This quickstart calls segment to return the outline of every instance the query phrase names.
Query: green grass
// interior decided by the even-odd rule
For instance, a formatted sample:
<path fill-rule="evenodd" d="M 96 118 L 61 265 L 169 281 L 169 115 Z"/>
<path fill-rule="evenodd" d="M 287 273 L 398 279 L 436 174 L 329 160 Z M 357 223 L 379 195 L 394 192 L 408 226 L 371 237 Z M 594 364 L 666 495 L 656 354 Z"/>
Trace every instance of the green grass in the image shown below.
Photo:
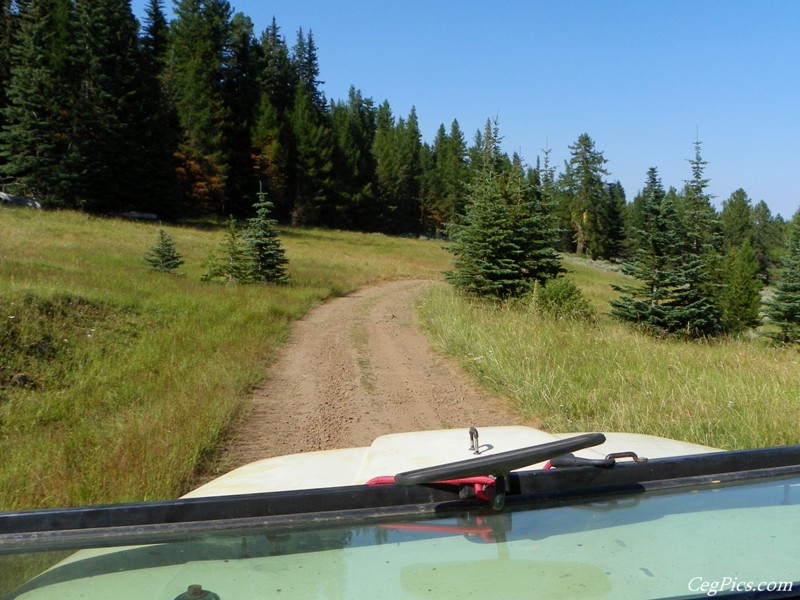
<path fill-rule="evenodd" d="M 669 437 L 727 449 L 799 443 L 795 425 L 800 419 L 800 354 L 796 350 L 772 348 L 758 342 L 729 339 L 701 344 L 657 339 L 639 334 L 601 314 L 597 325 L 542 319 L 523 307 L 503 307 L 467 299 L 442 284 L 429 294 L 421 308 L 423 322 L 439 349 L 454 356 L 486 386 L 502 394 L 532 424 L 551 431 L 628 431 Z M 611 290 L 608 284 L 620 276 L 613 271 L 596 268 L 584 261 L 568 260 L 572 276 L 597 306 L 606 312 Z"/>
<path fill-rule="evenodd" d="M 272 355 L 285 338 L 291 322 L 328 297 L 343 294 L 376 280 L 409 277 L 438 277 L 449 259 L 439 243 L 354 233 L 291 229 L 281 230 L 293 284 L 286 286 L 229 286 L 199 282 L 208 256 L 216 250 L 224 232 L 166 226 L 186 264 L 178 276 L 150 272 L 142 257 L 156 242 L 158 225 L 95 218 L 72 212 L 51 213 L 3 208 L 0 214 L 0 374 L 0 508 L 6 509 L 167 498 L 183 493 L 199 465 L 215 448 L 228 427 L 245 405 L 248 391 L 262 381 Z"/>
<path fill-rule="evenodd" d="M 409 277 L 439 278 L 451 261 L 440 243 L 375 235 L 315 230 L 281 229 L 293 284 L 286 286 L 229 286 L 200 282 L 206 260 L 221 242 L 224 230 L 166 227 L 186 262 L 179 276 L 151 273 L 142 258 L 156 242 L 158 225 L 93 218 L 83 214 L 2 208 L 0 212 L 0 464 L 0 510 L 174 497 L 186 490 L 198 468 L 219 446 L 219 442 L 246 405 L 249 391 L 262 381 L 292 322 L 321 301 L 379 280 Z M 612 282 L 622 281 L 618 272 L 572 256 L 567 262 L 570 274 L 600 313 L 596 324 L 547 321 L 521 305 L 510 307 L 464 299 L 444 284 L 435 287 L 420 308 L 422 320 L 436 346 L 458 358 L 479 381 L 502 394 L 532 424 L 553 431 L 626 431 L 648 433 L 729 449 L 799 442 L 795 424 L 800 418 L 800 352 L 771 347 L 757 341 L 731 340 L 703 343 L 656 340 L 632 331 L 607 317 Z M 369 378 L 369 356 L 359 356 L 365 377 Z"/>

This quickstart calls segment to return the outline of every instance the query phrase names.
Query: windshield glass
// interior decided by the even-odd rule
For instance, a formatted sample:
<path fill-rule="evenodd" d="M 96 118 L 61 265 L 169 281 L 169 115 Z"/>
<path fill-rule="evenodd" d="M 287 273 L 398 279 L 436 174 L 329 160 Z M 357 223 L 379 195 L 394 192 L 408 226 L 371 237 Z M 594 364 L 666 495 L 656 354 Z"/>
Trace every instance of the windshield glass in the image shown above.
<path fill-rule="evenodd" d="M 755 590 L 787 592 L 798 589 L 797 532 L 800 527 L 800 477 L 791 477 L 717 486 L 644 493 L 574 504 L 561 502 L 497 512 L 465 512 L 431 519 L 392 521 L 369 519 L 336 526 L 251 527 L 245 530 L 192 533 L 193 539 L 144 546 L 92 549 L 71 553 L 54 567 L 15 590 L 0 582 L 0 598 L 54 598 L 175 599 L 179 597 L 229 600 L 244 598 L 454 598 L 458 597 L 533 598 L 653 598 L 721 595 L 725 592 Z M 0 573 L 20 572 L 32 564 L 42 573 L 45 553 L 0 555 Z"/>

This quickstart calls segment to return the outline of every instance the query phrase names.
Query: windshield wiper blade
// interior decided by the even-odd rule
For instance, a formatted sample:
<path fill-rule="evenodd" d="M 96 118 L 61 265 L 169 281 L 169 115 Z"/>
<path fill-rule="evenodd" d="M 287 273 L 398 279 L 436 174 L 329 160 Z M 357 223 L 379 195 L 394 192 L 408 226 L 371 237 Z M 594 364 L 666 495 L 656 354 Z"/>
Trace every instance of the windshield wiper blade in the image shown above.
<path fill-rule="evenodd" d="M 497 477 L 504 477 L 513 470 L 549 460 L 562 455 L 604 443 L 606 439 L 602 433 L 590 433 L 556 441 L 486 456 L 418 469 L 397 474 L 394 482 L 399 485 L 415 485 L 482 475 L 491 475 Z"/>

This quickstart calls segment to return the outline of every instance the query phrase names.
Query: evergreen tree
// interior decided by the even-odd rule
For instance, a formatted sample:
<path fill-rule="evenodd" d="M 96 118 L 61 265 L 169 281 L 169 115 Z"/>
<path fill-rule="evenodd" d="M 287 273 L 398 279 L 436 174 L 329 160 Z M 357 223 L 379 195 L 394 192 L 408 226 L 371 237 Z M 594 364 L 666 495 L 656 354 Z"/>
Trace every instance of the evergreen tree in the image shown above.
<path fill-rule="evenodd" d="M 759 265 L 756 253 L 749 241 L 745 240 L 738 248 L 732 248 L 726 258 L 725 271 L 725 286 L 721 297 L 722 321 L 727 331 L 736 335 L 749 328 L 758 326 L 760 322 L 759 314 L 761 303 L 760 299 L 761 283 L 758 278 Z"/>
<path fill-rule="evenodd" d="M 258 201 L 253 207 L 257 214 L 248 220 L 248 225 L 244 238 L 249 247 L 253 261 L 251 276 L 253 281 L 263 283 L 286 283 L 288 279 L 286 268 L 288 262 L 285 256 L 285 252 L 277 234 L 277 222 L 271 216 L 273 207 L 263 189 L 259 188 Z"/>
<path fill-rule="evenodd" d="M 752 208 L 750 198 L 744 190 L 739 187 L 723 204 L 721 215 L 721 227 L 723 239 L 723 247 L 726 252 L 741 245 L 745 239 L 752 239 L 754 225 L 752 215 Z"/>
<path fill-rule="evenodd" d="M 420 206 L 421 202 L 422 176 L 421 153 L 422 149 L 421 134 L 415 109 L 413 106 L 406 121 L 400 118 L 396 130 L 398 144 L 399 162 L 401 169 L 389 208 L 391 215 L 389 231 L 393 233 L 419 233 L 421 224 Z"/>
<path fill-rule="evenodd" d="M 174 244 L 172 237 L 162 229 L 158 230 L 158 241 L 156 245 L 149 250 L 145 257 L 145 262 L 149 265 L 151 270 L 157 272 L 172 272 L 184 264 L 181 254 L 177 250 Z"/>
<path fill-rule="evenodd" d="M 439 156 L 442 154 L 447 142 L 447 134 L 443 123 L 438 129 L 432 145 L 423 144 L 422 161 L 422 168 L 421 215 L 421 224 L 423 232 L 435 235 L 443 223 L 449 220 L 441 216 L 445 210 L 444 189 L 444 182 L 438 169 Z"/>
<path fill-rule="evenodd" d="M 376 215 L 375 200 L 376 196 L 375 163 L 372 147 L 376 131 L 375 110 L 372 99 L 363 97 L 360 91 L 351 86 L 346 103 L 341 101 L 332 103 L 330 112 L 333 131 L 336 141 L 335 155 L 336 205 L 331 226 L 344 227 L 368 230 L 373 227 Z"/>
<path fill-rule="evenodd" d="M 706 161 L 702 158 L 701 143 L 698 139 L 694 144 L 695 152 L 694 158 L 690 161 L 692 177 L 685 184 L 683 196 L 677 195 L 676 200 L 680 214 L 682 225 L 687 237 L 687 260 L 700 265 L 694 272 L 694 277 L 687 283 L 692 287 L 696 288 L 709 304 L 713 305 L 717 313 L 723 312 L 721 295 L 725 284 L 723 272 L 721 235 L 718 215 L 711 203 L 712 197 L 707 191 L 710 181 L 705 175 Z"/>
<path fill-rule="evenodd" d="M 231 9 L 227 0 L 178 0 L 175 4 L 175 19 L 171 22 L 168 61 L 165 76 L 171 100 L 174 104 L 182 133 L 178 155 L 180 165 L 178 171 L 189 207 L 192 212 L 209 212 L 226 213 L 227 194 L 226 189 L 229 166 L 225 136 L 231 116 L 225 101 L 224 85 L 226 70 L 226 59 L 231 49 L 230 28 Z"/>
<path fill-rule="evenodd" d="M 698 140 L 694 143 L 695 149 L 695 157 L 689 161 L 691 166 L 692 178 L 685 182 L 684 201 L 682 213 L 683 221 L 689 243 L 689 248 L 695 255 L 713 255 L 718 253 L 721 248 L 720 239 L 720 227 L 718 215 L 711 203 L 712 197 L 707 191 L 710 181 L 705 175 L 705 167 L 708 163 L 702 157 L 701 149 L 702 143 Z"/>
<path fill-rule="evenodd" d="M 256 199 L 252 194 L 256 180 L 253 156 L 252 135 L 258 112 L 261 94 L 258 86 L 259 54 L 251 20 L 241 13 L 235 13 L 230 21 L 230 52 L 226 55 L 225 70 L 225 79 L 223 87 L 225 104 L 231 117 L 227 122 L 224 136 L 225 152 L 229 162 L 226 188 L 228 211 L 238 215 L 247 213 Z"/>
<path fill-rule="evenodd" d="M 775 341 L 785 344 L 800 344 L 800 212 L 797 212 L 789 224 L 788 239 L 786 250 L 782 260 L 774 295 L 771 300 L 767 302 L 766 313 L 771 323 L 777 330 L 770 334 Z"/>
<path fill-rule="evenodd" d="M 447 280 L 457 288 L 472 294 L 502 298 L 519 296 L 530 290 L 535 282 L 544 282 L 558 275 L 562 270 L 559 258 L 554 248 L 555 230 L 551 225 L 551 214 L 527 183 L 520 168 L 497 169 L 502 163 L 499 147 L 499 130 L 496 122 L 488 121 L 482 137 L 483 151 L 479 158 L 480 163 L 469 185 L 465 221 L 451 226 L 452 240 L 451 251 L 455 256 L 453 270 L 446 273 Z"/>
<path fill-rule="evenodd" d="M 759 277 L 767 284 L 770 280 L 770 270 L 779 264 L 784 245 L 783 226 L 772 214 L 767 204 L 762 200 L 752 208 L 753 232 L 752 243 L 758 257 L 759 265 Z"/>
<path fill-rule="evenodd" d="M 273 16 L 271 24 L 262 34 L 260 39 L 261 57 L 261 66 L 258 81 L 261 90 L 281 117 L 291 111 L 294 101 L 298 78 L 288 47 Z"/>
<path fill-rule="evenodd" d="M 605 198 L 605 205 L 600 208 L 597 220 L 600 244 L 597 253 L 597 257 L 608 260 L 616 259 L 622 257 L 625 251 L 625 221 L 626 199 L 625 192 L 620 182 L 608 183 Z"/>
<path fill-rule="evenodd" d="M 144 31 L 142 37 L 142 48 L 151 73 L 160 74 L 163 70 L 169 43 L 169 26 L 164 11 L 164 0 L 148 0 L 145 10 L 145 16 Z"/>
<path fill-rule="evenodd" d="M 457 215 L 463 214 L 464 207 L 465 185 L 467 176 L 466 145 L 457 120 L 453 120 L 449 135 L 442 124 L 438 130 L 432 146 L 429 151 L 430 158 L 427 168 L 423 169 L 424 175 L 424 202 L 423 215 L 424 229 L 429 233 L 436 235 L 443 233 L 447 224 L 455 221 Z"/>
<path fill-rule="evenodd" d="M 587 133 L 580 135 L 575 144 L 569 147 L 572 153 L 569 163 L 571 168 L 571 195 L 569 202 L 570 223 L 574 237 L 575 251 L 579 254 L 587 252 L 594 258 L 609 258 L 611 253 L 610 249 L 614 244 L 610 236 L 612 225 L 608 210 L 611 205 L 607 198 L 608 192 L 602 177 L 609 174 L 603 165 L 607 162 L 600 151 L 596 150 L 594 142 Z"/>
<path fill-rule="evenodd" d="M 276 219 L 284 221 L 290 220 L 294 207 L 295 181 L 294 158 L 296 154 L 291 121 L 291 115 L 297 88 L 297 76 L 288 47 L 274 18 L 271 24 L 262 34 L 260 40 L 260 67 L 257 79 L 260 96 L 252 137 L 256 170 L 274 204 Z"/>
<path fill-rule="evenodd" d="M 377 195 L 376 208 L 377 216 L 376 220 L 380 229 L 385 229 L 385 222 L 392 191 L 399 167 L 395 154 L 396 143 L 395 138 L 395 119 L 389 102 L 385 100 L 378 108 L 376 112 L 376 129 L 372 149 L 375 165 L 375 171 L 377 187 Z"/>
<path fill-rule="evenodd" d="M 255 262 L 252 247 L 244 238 L 233 215 L 230 215 L 225 236 L 220 245 L 218 253 L 210 258 L 208 271 L 202 277 L 202 281 L 221 281 L 227 284 L 237 283 L 242 284 L 252 283 L 254 279 L 253 268 Z"/>
<path fill-rule="evenodd" d="M 611 301 L 613 315 L 623 320 L 640 325 L 656 334 L 679 334 L 691 337 L 714 335 L 721 331 L 721 323 L 716 309 L 693 284 L 703 264 L 687 253 L 689 242 L 678 217 L 672 197 L 665 193 L 655 168 L 648 170 L 647 183 L 642 195 L 641 229 L 637 233 L 637 246 L 630 261 L 623 264 L 623 272 L 635 278 L 638 283 L 612 287 L 623 295 L 618 299 Z"/>
<path fill-rule="evenodd" d="M 292 130 L 295 143 L 295 195 L 292 223 L 296 225 L 309 226 L 325 224 L 333 211 L 331 205 L 331 199 L 333 195 L 333 157 L 334 145 L 332 133 L 324 116 L 315 109 L 305 88 L 297 88 L 295 103 L 292 114 Z"/>
<path fill-rule="evenodd" d="M 8 103 L 8 97 L 6 91 L 11 75 L 11 68 L 13 39 L 18 22 L 13 0 L 0 0 L 0 132 L 2 131 L 5 121 L 4 113 Z M 5 161 L 0 154 L 0 165 Z"/>
<path fill-rule="evenodd" d="M 299 28 L 291 57 L 296 86 L 291 117 L 291 127 L 293 142 L 293 166 L 292 183 L 294 187 L 294 205 L 291 218 L 293 223 L 299 225 L 321 225 L 334 222 L 336 210 L 333 178 L 335 143 L 325 97 L 320 88 L 323 82 L 319 78 L 319 69 L 316 46 L 311 31 L 306 37 Z"/>
<path fill-rule="evenodd" d="M 147 184 L 148 166 L 153 166 L 152 153 L 142 132 L 150 121 L 142 92 L 143 63 L 139 48 L 138 25 L 130 9 L 128 0 L 76 0 L 77 42 L 81 50 L 79 67 L 76 71 L 79 77 L 80 91 L 76 100 L 70 140 L 73 154 L 71 169 L 80 176 L 75 179 L 75 194 L 89 211 L 114 212 L 141 208 L 140 200 L 153 191 Z M 166 155 L 159 155 L 158 161 L 166 160 Z"/>
<path fill-rule="evenodd" d="M 144 188 L 137 209 L 158 214 L 161 218 L 175 218 L 181 213 L 180 193 L 174 156 L 177 150 L 180 137 L 177 114 L 166 96 L 162 83 L 164 76 L 169 37 L 169 29 L 163 9 L 163 0 L 149 0 L 145 10 L 145 22 L 140 42 L 143 65 L 140 85 L 141 105 L 138 111 L 140 121 L 135 127 L 146 155 L 136 164 L 129 165 L 133 176 L 137 177 Z"/>
<path fill-rule="evenodd" d="M 320 72 L 318 61 L 316 45 L 311 31 L 304 37 L 302 28 L 297 31 L 296 45 L 293 49 L 293 63 L 299 87 L 304 89 L 314 109 L 320 114 L 325 113 L 327 106 L 327 101 L 320 88 L 324 81 L 319 80 Z"/>
<path fill-rule="evenodd" d="M 252 144 L 254 151 L 255 170 L 266 185 L 267 194 L 275 200 L 276 216 L 288 219 L 292 209 L 291 192 L 290 154 L 288 146 L 290 142 L 289 126 L 269 99 L 267 93 L 262 93 L 252 136 Z"/>
<path fill-rule="evenodd" d="M 73 25 L 75 21 L 71 0 L 31 0 L 20 6 L 18 35 L 11 50 L 12 61 L 7 89 L 8 105 L 4 112 L 5 121 L 0 148 L 0 175 L 12 179 L 16 193 L 34 196 L 45 202 L 64 205 L 74 204 L 74 199 L 71 195 L 73 172 L 70 167 L 72 119 L 77 87 L 74 59 L 75 55 Z"/>
<path fill-rule="evenodd" d="M 420 201 L 422 186 L 421 139 L 415 110 L 412 108 L 407 121 L 401 118 L 395 121 L 388 103 L 384 102 L 378 109 L 376 116 L 376 131 L 372 149 L 376 164 L 376 169 L 381 228 L 392 233 L 418 233 L 420 225 Z"/>

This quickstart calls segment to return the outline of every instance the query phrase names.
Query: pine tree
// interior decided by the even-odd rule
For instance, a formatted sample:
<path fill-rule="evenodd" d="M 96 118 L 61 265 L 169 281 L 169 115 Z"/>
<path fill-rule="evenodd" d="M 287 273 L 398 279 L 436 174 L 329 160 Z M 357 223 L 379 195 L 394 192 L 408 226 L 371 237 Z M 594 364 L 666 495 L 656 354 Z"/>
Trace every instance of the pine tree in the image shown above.
<path fill-rule="evenodd" d="M 158 230 L 158 241 L 156 245 L 149 250 L 145 257 L 145 262 L 150 266 L 150 270 L 157 272 L 172 272 L 184 264 L 181 254 L 177 250 L 171 236 L 162 229 Z"/>
<path fill-rule="evenodd" d="M 420 204 L 422 186 L 421 139 L 415 108 L 412 109 L 407 120 L 401 118 L 395 121 L 388 103 L 384 102 L 378 109 L 376 116 L 376 132 L 372 150 L 375 158 L 378 189 L 379 218 L 382 229 L 391 233 L 418 233 L 421 221 Z"/>
<path fill-rule="evenodd" d="M 596 150 L 594 142 L 587 133 L 580 135 L 575 144 L 569 147 L 572 152 L 570 160 L 572 183 L 569 211 L 572 230 L 574 235 L 575 251 L 579 254 L 587 252 L 594 258 L 609 258 L 611 253 L 610 248 L 613 244 L 609 234 L 612 226 L 611 215 L 607 212 L 611 205 L 607 198 L 608 192 L 602 177 L 609 174 L 603 165 L 607 162 L 600 151 Z"/>
<path fill-rule="evenodd" d="M 284 250 L 277 234 L 277 221 L 271 218 L 273 207 L 266 194 L 260 186 L 258 194 L 258 201 L 253 207 L 256 211 L 255 217 L 249 219 L 244 238 L 249 247 L 249 253 L 252 257 L 253 263 L 251 270 L 252 281 L 263 283 L 285 283 L 289 280 L 286 271 L 287 261 Z"/>
<path fill-rule="evenodd" d="M 324 225 L 332 212 L 331 205 L 334 184 L 332 176 L 334 167 L 333 160 L 334 144 L 332 132 L 324 116 L 315 109 L 309 96 L 304 88 L 298 88 L 291 118 L 292 129 L 295 145 L 295 193 L 292 223 L 301 226 Z"/>
<path fill-rule="evenodd" d="M 779 264 L 784 245 L 782 224 L 773 216 L 767 204 L 762 199 L 752 208 L 753 230 L 752 244 L 759 261 L 759 276 L 763 282 L 770 283 L 770 270 Z"/>
<path fill-rule="evenodd" d="M 679 220 L 672 197 L 665 193 L 655 168 L 648 170 L 647 182 L 642 197 L 641 229 L 637 233 L 637 246 L 630 261 L 623 264 L 623 272 L 636 279 L 638 283 L 612 287 L 623 295 L 611 303 L 613 315 L 623 320 L 639 325 L 656 334 L 677 334 L 693 337 L 715 335 L 721 331 L 719 316 L 715 308 L 692 283 L 698 278 L 698 273 L 703 267 L 701 262 L 693 259 L 687 260 L 688 239 Z"/>
<path fill-rule="evenodd" d="M 175 19 L 171 22 L 169 52 L 165 78 L 171 99 L 174 104 L 182 133 L 177 155 L 180 163 L 178 171 L 186 198 L 192 212 L 208 212 L 227 213 L 227 182 L 229 166 L 225 136 L 231 116 L 226 101 L 224 86 L 226 71 L 226 61 L 231 48 L 230 26 L 231 8 L 227 0 L 178 0 L 175 4 Z"/>
<path fill-rule="evenodd" d="M 10 77 L 6 90 L 8 105 L 4 113 L 5 124 L 0 141 L 0 174 L 13 180 L 15 192 L 36 197 L 45 202 L 55 205 L 75 205 L 71 192 L 74 176 L 70 167 L 72 119 L 77 88 L 74 59 L 75 55 L 73 25 L 75 21 L 71 0 L 32 0 L 21 5 L 18 17 L 18 33 L 11 51 Z"/>
<path fill-rule="evenodd" d="M 544 282 L 558 275 L 562 269 L 554 247 L 556 231 L 551 225 L 551 213 L 527 183 L 521 168 L 503 168 L 499 144 L 499 129 L 496 122 L 488 121 L 482 139 L 483 151 L 478 158 L 480 162 L 469 185 L 466 213 L 463 223 L 451 224 L 452 243 L 449 250 L 455 255 L 454 268 L 446 274 L 446 279 L 455 287 L 475 295 L 490 296 L 502 299 L 519 296 L 530 290 L 535 282 Z"/>
<path fill-rule="evenodd" d="M 694 277 L 688 283 L 691 287 L 696 288 L 709 304 L 715 307 L 716 313 L 721 314 L 721 295 L 725 284 L 723 278 L 722 239 L 718 214 L 711 203 L 712 197 L 707 191 L 710 181 L 705 175 L 706 161 L 702 158 L 701 143 L 698 139 L 694 144 L 695 150 L 694 158 L 690 161 L 692 176 L 690 180 L 685 181 L 683 197 L 676 197 L 676 203 L 680 203 L 680 216 L 687 239 L 686 260 L 700 266 L 693 271 Z"/>
<path fill-rule="evenodd" d="M 746 239 L 751 239 L 754 227 L 752 215 L 752 208 L 750 198 L 744 190 L 740 188 L 734 191 L 731 195 L 723 204 L 720 220 L 723 239 L 723 247 L 726 252 L 732 248 L 736 248 Z"/>
<path fill-rule="evenodd" d="M 335 155 L 336 205 L 331 226 L 368 230 L 374 226 L 376 189 L 374 156 L 371 151 L 376 129 L 375 110 L 372 99 L 363 97 L 360 91 L 351 86 L 349 90 L 347 102 L 332 102 L 330 113 L 334 136 L 336 140 Z"/>
<path fill-rule="evenodd" d="M 789 224 L 788 241 L 776 284 L 776 290 L 771 300 L 767 302 L 766 312 L 771 325 L 778 329 L 769 335 L 777 342 L 785 344 L 800 344 L 800 212 L 797 212 Z"/>
<path fill-rule="evenodd" d="M 163 8 L 163 0 L 149 0 L 145 10 L 145 22 L 140 42 L 143 65 L 140 85 L 141 103 L 138 111 L 139 119 L 135 129 L 146 155 L 135 164 L 128 164 L 132 177 L 137 177 L 142 187 L 142 195 L 137 206 L 138 210 L 154 213 L 165 219 L 179 217 L 181 212 L 180 193 L 174 156 L 177 150 L 180 135 L 176 112 L 168 99 L 162 84 L 167 58 L 169 31 Z"/>
<path fill-rule="evenodd" d="M 727 331 L 736 334 L 760 324 L 759 314 L 761 305 L 760 294 L 762 285 L 758 277 L 759 265 L 756 253 L 749 241 L 745 240 L 739 247 L 730 250 L 725 262 L 725 285 L 721 298 L 722 321 Z"/>
<path fill-rule="evenodd" d="M 4 110 L 8 104 L 8 97 L 6 91 L 11 75 L 11 68 L 13 39 L 18 25 L 18 17 L 14 9 L 13 0 L 0 0 L 0 131 L 2 131 L 5 121 Z M 0 155 L 0 165 L 4 160 Z"/>
<path fill-rule="evenodd" d="M 306 37 L 299 28 L 291 57 L 296 86 L 290 119 L 293 142 L 292 153 L 294 204 L 291 219 L 295 225 L 322 225 L 334 222 L 336 212 L 333 174 L 335 143 L 325 97 L 320 88 L 323 83 L 319 78 L 319 69 L 316 46 L 311 31 Z"/>
<path fill-rule="evenodd" d="M 225 103 L 231 117 L 227 122 L 224 137 L 225 152 L 228 159 L 228 175 L 226 184 L 227 206 L 229 211 L 238 215 L 247 214 L 257 198 L 252 193 L 256 182 L 253 157 L 252 134 L 258 111 L 261 94 L 257 83 L 259 68 L 259 53 L 251 19 L 240 13 L 235 13 L 230 22 L 230 50 L 226 58 L 225 69 L 225 79 L 223 87 Z"/>
<path fill-rule="evenodd" d="M 252 136 L 252 146 L 254 150 L 254 167 L 260 179 L 264 181 L 268 195 L 274 199 L 276 215 L 288 220 L 291 213 L 292 203 L 290 197 L 290 157 L 287 124 L 271 101 L 266 93 L 262 93 Z"/>
<path fill-rule="evenodd" d="M 143 100 L 143 62 L 139 47 L 138 26 L 127 0 L 76 0 L 77 42 L 81 52 L 78 74 L 80 91 L 76 101 L 70 141 L 73 152 L 71 169 L 80 176 L 75 178 L 75 193 L 85 208 L 94 212 L 116 212 L 141 208 L 140 201 L 153 191 L 147 184 L 148 166 L 154 166 L 152 148 L 148 147 L 144 134 L 150 118 Z M 164 161 L 168 156 L 160 155 L 157 160 Z"/>
<path fill-rule="evenodd" d="M 447 224 L 453 222 L 459 214 L 463 214 L 465 189 L 467 170 L 466 158 L 467 150 L 458 122 L 453 120 L 449 135 L 442 124 L 439 128 L 432 146 L 429 151 L 430 159 L 429 164 L 423 170 L 424 191 L 421 193 L 424 197 L 423 219 L 427 232 L 434 235 L 443 234 Z"/>
<path fill-rule="evenodd" d="M 293 63 L 299 86 L 304 89 L 318 115 L 324 113 L 327 107 L 327 101 L 320 87 L 325 83 L 319 79 L 320 73 L 316 45 L 311 31 L 304 37 L 302 28 L 297 31 L 296 45 L 293 49 Z"/>
<path fill-rule="evenodd" d="M 164 13 L 164 0 L 148 0 L 145 10 L 145 20 L 142 38 L 142 48 L 151 73 L 162 73 L 168 49 L 169 26 Z"/>
<path fill-rule="evenodd" d="M 682 214 L 684 225 L 688 238 L 690 251 L 698 255 L 712 255 L 718 252 L 721 246 L 719 217 L 711 203 L 712 197 L 707 191 L 710 181 L 705 175 L 705 167 L 708 163 L 702 157 L 701 149 L 702 143 L 698 140 L 694 143 L 695 149 L 695 157 L 689 161 L 691 166 L 692 178 L 686 181 L 684 194 L 685 198 Z"/>
<path fill-rule="evenodd" d="M 261 53 L 260 68 L 258 79 L 259 89 L 266 95 L 269 102 L 281 117 L 291 111 L 294 101 L 298 76 L 285 40 L 280 33 L 280 29 L 273 16 L 271 24 L 262 34 L 260 40 Z"/>
<path fill-rule="evenodd" d="M 599 245 L 597 257 L 603 259 L 610 260 L 617 259 L 623 256 L 625 249 L 625 220 L 626 198 L 624 189 L 619 181 L 607 184 L 605 202 L 600 211 L 601 216 L 598 220 L 601 243 Z"/>
<path fill-rule="evenodd" d="M 227 284 L 237 283 L 242 284 L 252 283 L 254 279 L 253 271 L 254 259 L 251 245 L 245 241 L 234 217 L 230 214 L 225 236 L 220 245 L 218 253 L 210 258 L 208 271 L 202 277 L 202 281 L 221 281 Z"/>
<path fill-rule="evenodd" d="M 260 96 L 252 137 L 252 144 L 254 151 L 255 166 L 259 179 L 266 187 L 267 193 L 274 203 L 275 215 L 278 220 L 289 221 L 293 212 L 296 187 L 295 158 L 296 154 L 291 119 L 291 114 L 298 85 L 297 76 L 286 42 L 274 18 L 271 24 L 261 35 L 259 69 L 257 80 Z"/>

